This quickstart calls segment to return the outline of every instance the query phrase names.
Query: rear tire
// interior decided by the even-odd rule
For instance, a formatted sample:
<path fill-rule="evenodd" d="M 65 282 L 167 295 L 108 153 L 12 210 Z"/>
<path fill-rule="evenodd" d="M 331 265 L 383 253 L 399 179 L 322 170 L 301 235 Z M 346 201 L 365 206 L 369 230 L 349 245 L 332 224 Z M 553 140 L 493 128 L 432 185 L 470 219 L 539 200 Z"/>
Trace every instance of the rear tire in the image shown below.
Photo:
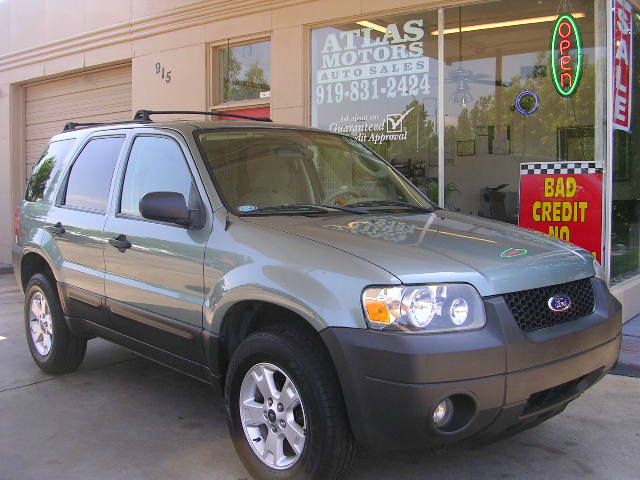
<path fill-rule="evenodd" d="M 225 396 L 228 423 L 235 449 L 249 472 L 256 480 L 340 480 L 348 474 L 356 454 L 356 446 L 350 429 L 338 380 L 329 357 L 318 340 L 304 330 L 281 326 L 258 331 L 243 341 L 233 354 L 226 377 Z M 261 447 L 265 452 L 274 437 L 268 438 L 274 430 L 281 440 L 286 439 L 283 444 L 285 454 L 280 462 L 275 462 L 276 455 L 259 454 Z M 265 389 L 259 372 L 271 371 L 273 395 L 259 393 Z M 256 401 L 250 393 L 250 405 L 257 409 L 253 418 L 244 406 L 240 414 L 241 391 L 246 403 L 247 392 L 256 392 Z M 281 409 L 280 398 L 286 406 L 285 390 L 290 398 L 297 398 L 300 407 L 288 415 L 286 407 Z M 264 426 L 246 426 L 260 424 L 264 415 Z M 294 418 L 297 423 L 290 425 L 289 421 Z M 296 433 L 291 437 L 291 425 Z M 273 398 L 273 405 L 268 404 L 269 398 Z M 297 448 L 291 445 L 298 441 Z"/>
<path fill-rule="evenodd" d="M 32 357 L 40 369 L 50 374 L 63 374 L 75 371 L 83 361 L 86 352 L 87 340 L 74 336 L 67 327 L 55 284 L 48 276 L 42 273 L 37 273 L 30 279 L 25 291 L 24 317 L 27 340 Z"/>

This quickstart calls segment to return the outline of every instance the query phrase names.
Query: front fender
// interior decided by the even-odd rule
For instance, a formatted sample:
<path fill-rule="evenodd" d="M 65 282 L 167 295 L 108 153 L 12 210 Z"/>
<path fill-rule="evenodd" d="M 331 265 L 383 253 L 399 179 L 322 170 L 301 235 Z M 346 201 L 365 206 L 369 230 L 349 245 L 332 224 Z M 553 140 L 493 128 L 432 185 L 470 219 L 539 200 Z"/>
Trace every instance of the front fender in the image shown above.
<path fill-rule="evenodd" d="M 301 316 L 318 332 L 328 327 L 366 328 L 361 303 L 362 292 L 368 285 L 399 284 L 399 280 L 390 273 L 367 261 L 323 244 L 243 221 L 237 221 L 227 230 L 216 227 L 207 245 L 204 270 L 205 282 L 204 329 L 215 335 L 219 334 L 226 314 L 233 305 L 246 300 L 262 301 L 283 307 Z"/>

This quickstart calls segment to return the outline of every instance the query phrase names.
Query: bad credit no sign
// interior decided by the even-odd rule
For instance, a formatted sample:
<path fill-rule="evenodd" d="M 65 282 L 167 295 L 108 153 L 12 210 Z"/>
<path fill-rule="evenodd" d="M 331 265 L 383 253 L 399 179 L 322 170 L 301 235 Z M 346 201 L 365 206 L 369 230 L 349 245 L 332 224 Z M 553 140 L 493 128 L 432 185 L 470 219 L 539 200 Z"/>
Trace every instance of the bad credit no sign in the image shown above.
<path fill-rule="evenodd" d="M 555 162 L 553 163 L 533 163 L 521 164 L 520 199 L 520 226 L 539 231 L 559 239 L 573 243 L 591 252 L 600 262 L 602 254 L 602 164 L 598 162 Z"/>

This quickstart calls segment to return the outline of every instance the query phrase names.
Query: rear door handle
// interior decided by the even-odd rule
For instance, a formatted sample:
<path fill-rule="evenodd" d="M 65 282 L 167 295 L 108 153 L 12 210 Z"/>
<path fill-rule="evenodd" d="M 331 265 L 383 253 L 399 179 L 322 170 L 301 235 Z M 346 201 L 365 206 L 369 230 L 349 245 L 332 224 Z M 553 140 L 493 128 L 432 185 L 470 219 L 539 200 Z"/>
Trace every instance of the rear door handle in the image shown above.
<path fill-rule="evenodd" d="M 60 235 L 65 233 L 65 230 L 61 222 L 57 222 L 54 226 L 50 226 L 46 229 L 51 233 L 56 235 Z"/>
<path fill-rule="evenodd" d="M 110 245 L 118 249 L 122 254 L 128 249 L 132 247 L 131 241 L 130 243 L 124 234 L 121 234 L 116 237 L 108 240 Z"/>

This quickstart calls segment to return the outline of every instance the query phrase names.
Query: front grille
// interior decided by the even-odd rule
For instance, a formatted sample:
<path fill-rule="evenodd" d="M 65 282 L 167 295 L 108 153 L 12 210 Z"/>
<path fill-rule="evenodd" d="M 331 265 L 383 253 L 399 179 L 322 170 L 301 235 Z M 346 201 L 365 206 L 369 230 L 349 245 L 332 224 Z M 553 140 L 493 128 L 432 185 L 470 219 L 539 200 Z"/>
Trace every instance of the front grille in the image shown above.
<path fill-rule="evenodd" d="M 537 330 L 576 320 L 592 313 L 595 307 L 595 298 L 592 284 L 589 278 L 584 280 L 506 294 L 504 296 L 514 318 L 521 329 L 526 332 Z M 548 306 L 549 299 L 555 295 L 567 295 L 571 300 L 571 307 L 563 312 L 554 312 Z"/>

